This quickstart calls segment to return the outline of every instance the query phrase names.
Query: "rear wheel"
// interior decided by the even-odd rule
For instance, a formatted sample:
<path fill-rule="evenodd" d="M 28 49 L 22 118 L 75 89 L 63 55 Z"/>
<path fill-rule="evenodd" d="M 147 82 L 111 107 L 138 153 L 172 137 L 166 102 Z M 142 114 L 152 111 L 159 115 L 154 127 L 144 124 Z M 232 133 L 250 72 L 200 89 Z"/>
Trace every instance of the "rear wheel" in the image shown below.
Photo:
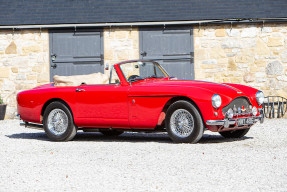
<path fill-rule="evenodd" d="M 225 137 L 226 138 L 240 138 L 247 134 L 247 132 L 248 132 L 250 128 L 245 129 L 239 130 L 229 131 L 219 132 L 221 136 Z"/>
<path fill-rule="evenodd" d="M 73 117 L 70 111 L 63 103 L 59 102 L 52 102 L 52 103 L 48 105 L 44 113 L 43 125 L 46 133 L 49 138 L 54 141 L 67 141 L 71 140 L 75 137 L 77 130 L 76 126 L 74 124 Z"/>
<path fill-rule="evenodd" d="M 167 113 L 165 122 L 168 134 L 173 141 L 179 143 L 195 143 L 200 140 L 203 134 L 204 128 L 204 127 L 201 116 L 199 112 L 195 106 L 189 102 L 181 100 L 174 103 L 169 107 Z"/>
<path fill-rule="evenodd" d="M 124 131 L 118 130 L 100 130 L 101 133 L 106 136 L 117 136 L 121 135 Z"/>

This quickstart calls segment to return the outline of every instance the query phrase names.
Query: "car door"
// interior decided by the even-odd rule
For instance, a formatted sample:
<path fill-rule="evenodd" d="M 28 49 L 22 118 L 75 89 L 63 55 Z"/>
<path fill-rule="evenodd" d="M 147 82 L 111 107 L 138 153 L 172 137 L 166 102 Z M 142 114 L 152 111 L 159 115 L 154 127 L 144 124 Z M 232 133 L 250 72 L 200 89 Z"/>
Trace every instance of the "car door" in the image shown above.
<path fill-rule="evenodd" d="M 129 90 L 129 119 L 131 128 L 144 129 L 151 129 L 155 128 L 157 124 L 161 114 L 163 108 L 167 102 L 172 97 L 165 94 L 161 91 L 164 88 L 160 87 L 153 87 L 149 85 L 132 85 Z"/>
<path fill-rule="evenodd" d="M 81 85 L 76 88 L 76 118 L 79 126 L 86 127 L 95 127 L 106 128 L 110 127 L 123 128 L 129 128 L 128 115 L 128 106 L 127 99 L 128 87 L 117 84 L 105 84 L 103 85 Z"/>

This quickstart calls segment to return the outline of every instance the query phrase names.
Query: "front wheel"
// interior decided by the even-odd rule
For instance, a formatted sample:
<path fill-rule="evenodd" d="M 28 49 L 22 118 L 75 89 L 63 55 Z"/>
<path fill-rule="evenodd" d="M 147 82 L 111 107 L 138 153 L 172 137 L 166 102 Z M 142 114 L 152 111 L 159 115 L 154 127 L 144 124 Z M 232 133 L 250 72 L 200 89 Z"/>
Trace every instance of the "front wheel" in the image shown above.
<path fill-rule="evenodd" d="M 75 137 L 77 130 L 76 126 L 74 124 L 73 117 L 70 111 L 63 103 L 59 102 L 51 102 L 47 107 L 44 113 L 43 125 L 46 133 L 49 138 L 54 141 L 67 141 L 71 140 Z"/>
<path fill-rule="evenodd" d="M 219 132 L 221 136 L 223 136 L 225 138 L 240 138 L 247 134 L 247 132 L 251 129 L 249 128 L 240 130 L 229 131 Z"/>
<path fill-rule="evenodd" d="M 204 125 L 200 114 L 196 107 L 191 103 L 186 101 L 178 101 L 174 103 L 168 108 L 168 109 L 165 122 L 167 131 L 170 137 L 174 142 L 181 143 L 194 143 L 198 142 L 201 138 L 203 134 L 204 129 Z"/>

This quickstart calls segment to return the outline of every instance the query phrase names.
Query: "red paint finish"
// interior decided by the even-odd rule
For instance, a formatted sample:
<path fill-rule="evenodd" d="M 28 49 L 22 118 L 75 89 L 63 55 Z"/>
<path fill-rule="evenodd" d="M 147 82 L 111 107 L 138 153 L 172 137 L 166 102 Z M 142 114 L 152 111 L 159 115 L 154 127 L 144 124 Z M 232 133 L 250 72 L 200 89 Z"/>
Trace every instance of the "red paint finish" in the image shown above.
<path fill-rule="evenodd" d="M 136 96 L 130 96 L 129 99 L 130 113 L 129 118 L 131 127 L 140 129 L 145 128 L 145 129 L 150 128 L 154 128 L 157 124 L 160 114 L 162 111 L 165 104 L 171 97 L 163 96 L 154 97 Z"/>
<path fill-rule="evenodd" d="M 75 117 L 78 121 L 77 125 L 81 127 L 90 127 L 89 119 L 93 120 L 92 127 L 114 127 L 125 128 L 129 127 L 128 116 L 129 114 L 127 98 L 128 96 L 128 86 L 114 85 L 83 85 L 78 87 L 78 89 L 83 89 L 83 92 L 76 92 L 76 106 Z"/>
<path fill-rule="evenodd" d="M 119 66 L 123 62 L 115 65 L 115 68 L 121 82 L 120 85 L 111 84 L 105 85 L 84 85 L 76 87 L 55 87 L 51 84 L 40 86 L 33 89 L 21 92 L 17 96 L 18 108 L 18 112 L 24 121 L 36 123 L 42 123 L 41 113 L 45 104 L 54 100 L 60 100 L 69 106 L 73 115 L 75 124 L 80 127 L 116 128 L 133 129 L 154 129 L 158 123 L 163 121 L 165 116 L 163 110 L 166 104 L 172 99 L 183 98 L 192 102 L 197 106 L 202 116 L 204 122 L 211 120 L 224 119 L 224 114 L 222 114 L 222 108 L 227 105 L 234 99 L 242 96 L 248 98 L 252 105 L 260 108 L 256 101 L 255 95 L 258 90 L 247 86 L 235 84 L 221 84 L 201 81 L 183 80 L 179 80 L 168 78 L 154 78 L 141 80 L 131 83 L 127 82 Z M 222 99 L 222 105 L 217 110 L 212 107 L 211 99 L 214 94 L 219 94 Z M 218 131 L 218 126 L 205 126 L 212 131 Z M 76 89 L 81 89 L 82 91 L 76 93 Z M 214 115 L 215 110 L 219 115 Z"/>
<path fill-rule="evenodd" d="M 55 99 L 64 101 L 70 107 L 72 111 L 73 114 L 76 109 L 75 106 L 75 91 L 76 87 L 64 87 L 58 88 L 54 87 L 51 83 L 46 85 L 40 86 L 30 90 L 20 92 L 17 96 L 18 109 L 18 113 L 24 121 L 26 121 L 36 123 L 41 123 L 41 112 L 43 107 L 45 103 L 50 101 L 51 100 Z"/>

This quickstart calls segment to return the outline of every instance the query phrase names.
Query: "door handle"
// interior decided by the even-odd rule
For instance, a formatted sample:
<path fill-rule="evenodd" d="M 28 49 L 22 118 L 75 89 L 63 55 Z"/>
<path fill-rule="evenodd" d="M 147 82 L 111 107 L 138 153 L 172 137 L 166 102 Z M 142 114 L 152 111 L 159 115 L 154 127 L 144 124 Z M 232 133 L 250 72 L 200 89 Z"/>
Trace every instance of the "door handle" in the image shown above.
<path fill-rule="evenodd" d="M 86 90 L 84 89 L 76 89 L 76 92 L 84 92 Z"/>

